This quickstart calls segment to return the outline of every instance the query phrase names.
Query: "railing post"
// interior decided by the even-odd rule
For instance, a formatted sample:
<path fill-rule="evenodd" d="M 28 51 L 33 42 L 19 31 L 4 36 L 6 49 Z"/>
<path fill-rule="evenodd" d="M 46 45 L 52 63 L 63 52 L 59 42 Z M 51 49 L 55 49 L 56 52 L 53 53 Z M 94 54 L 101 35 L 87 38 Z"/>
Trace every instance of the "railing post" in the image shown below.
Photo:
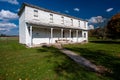
<path fill-rule="evenodd" d="M 78 30 L 76 30 L 76 37 L 78 43 Z"/>
<path fill-rule="evenodd" d="M 32 47 L 32 26 L 30 26 L 30 47 Z"/>
<path fill-rule="evenodd" d="M 53 36 L 53 28 L 51 28 L 51 42 L 52 44 Z"/>

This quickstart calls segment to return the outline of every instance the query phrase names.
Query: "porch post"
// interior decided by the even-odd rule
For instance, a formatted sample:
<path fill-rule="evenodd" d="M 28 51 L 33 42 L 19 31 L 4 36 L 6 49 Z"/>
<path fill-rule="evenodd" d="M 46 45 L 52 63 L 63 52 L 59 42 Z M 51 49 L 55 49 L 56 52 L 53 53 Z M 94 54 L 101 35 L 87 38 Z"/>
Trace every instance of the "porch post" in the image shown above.
<path fill-rule="evenodd" d="M 69 31 L 69 38 L 71 38 L 71 28 Z"/>
<path fill-rule="evenodd" d="M 30 47 L 32 47 L 32 26 L 30 26 Z"/>
<path fill-rule="evenodd" d="M 52 44 L 53 36 L 53 28 L 51 28 L 51 42 Z"/>
<path fill-rule="evenodd" d="M 77 41 L 78 43 L 78 30 L 76 30 L 76 35 Z"/>
<path fill-rule="evenodd" d="M 61 29 L 61 38 L 63 38 L 63 29 Z"/>

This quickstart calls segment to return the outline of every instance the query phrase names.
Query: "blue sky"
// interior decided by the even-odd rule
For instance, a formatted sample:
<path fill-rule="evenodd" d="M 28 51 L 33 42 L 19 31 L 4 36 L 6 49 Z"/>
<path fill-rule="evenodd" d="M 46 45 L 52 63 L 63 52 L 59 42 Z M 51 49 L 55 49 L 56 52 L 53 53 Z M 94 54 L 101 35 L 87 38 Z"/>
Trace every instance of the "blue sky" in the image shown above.
<path fill-rule="evenodd" d="M 84 19 L 89 21 L 89 24 L 93 24 L 89 26 L 93 27 L 91 26 L 93 25 L 97 27 L 99 27 L 98 23 L 101 24 L 106 20 L 112 16 L 113 15 L 119 12 L 120 12 L 120 0 L 0 0 L 0 34 L 3 33 L 1 34 L 18 35 L 19 31 L 18 32 L 18 28 L 19 30 L 18 25 L 19 27 L 18 22 L 19 24 L 18 20 L 19 18 L 17 14 L 19 10 L 19 9 L 23 2 L 24 2 L 35 5 L 48 9 L 62 13 L 66 14 L 80 18 Z"/>

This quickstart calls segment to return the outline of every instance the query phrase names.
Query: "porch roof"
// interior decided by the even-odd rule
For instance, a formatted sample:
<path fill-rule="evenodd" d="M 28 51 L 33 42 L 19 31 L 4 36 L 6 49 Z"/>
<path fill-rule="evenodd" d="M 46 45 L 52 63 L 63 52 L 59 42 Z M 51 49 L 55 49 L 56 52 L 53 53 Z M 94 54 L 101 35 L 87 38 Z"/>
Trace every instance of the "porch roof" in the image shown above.
<path fill-rule="evenodd" d="M 28 21 L 26 22 L 28 25 L 32 25 L 34 28 L 34 26 L 40 28 L 38 27 L 43 28 L 58 28 L 69 29 L 73 29 L 82 30 L 86 30 L 88 29 L 83 29 L 79 27 L 67 26 L 63 24 L 63 25 L 56 24 L 50 23 L 46 23 L 33 21 Z"/>

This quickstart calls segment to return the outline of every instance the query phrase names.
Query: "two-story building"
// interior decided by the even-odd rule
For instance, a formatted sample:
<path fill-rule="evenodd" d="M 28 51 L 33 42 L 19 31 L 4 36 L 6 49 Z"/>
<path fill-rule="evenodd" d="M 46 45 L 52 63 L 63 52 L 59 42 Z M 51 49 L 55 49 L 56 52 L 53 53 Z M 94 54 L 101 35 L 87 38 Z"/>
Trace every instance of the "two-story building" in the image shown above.
<path fill-rule="evenodd" d="M 80 19 L 75 17 L 60 13 L 46 9 L 40 7 L 25 3 L 23 3 L 20 10 L 18 14 L 19 16 L 19 43 L 25 44 L 30 47 L 34 45 L 45 44 L 63 43 L 79 43 L 85 41 L 87 42 L 88 40 L 88 30 L 87 32 L 88 26 L 88 22 L 85 20 Z"/>

